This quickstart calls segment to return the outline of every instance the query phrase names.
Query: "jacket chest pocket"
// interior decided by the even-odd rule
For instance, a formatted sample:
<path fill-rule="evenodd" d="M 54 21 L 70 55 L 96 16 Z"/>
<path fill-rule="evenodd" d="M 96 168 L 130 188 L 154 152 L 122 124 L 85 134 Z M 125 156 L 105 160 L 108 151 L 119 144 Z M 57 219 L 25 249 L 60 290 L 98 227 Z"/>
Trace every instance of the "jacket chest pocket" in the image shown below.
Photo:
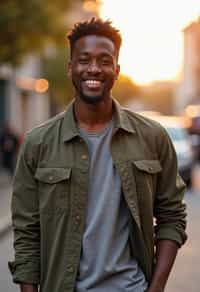
<path fill-rule="evenodd" d="M 157 160 L 140 160 L 138 161 L 133 161 L 134 173 L 134 174 L 136 181 L 136 185 L 138 193 L 139 199 L 141 201 L 153 204 L 154 198 L 155 200 L 156 187 L 157 183 L 158 175 L 162 170 L 162 168 L 159 161 Z"/>
<path fill-rule="evenodd" d="M 38 168 L 36 172 L 35 177 L 38 181 L 38 185 L 39 199 L 40 209 L 51 211 L 52 209 L 52 211 L 58 208 L 63 208 L 67 209 L 69 206 L 69 196 L 70 188 L 71 172 L 71 168 Z"/>

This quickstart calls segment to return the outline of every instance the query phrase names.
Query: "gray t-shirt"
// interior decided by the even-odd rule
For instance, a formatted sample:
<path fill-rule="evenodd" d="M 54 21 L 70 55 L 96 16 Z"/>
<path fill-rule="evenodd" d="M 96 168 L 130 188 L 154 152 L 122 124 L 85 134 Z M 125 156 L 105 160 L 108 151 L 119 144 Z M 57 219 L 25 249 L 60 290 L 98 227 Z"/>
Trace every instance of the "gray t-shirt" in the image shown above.
<path fill-rule="evenodd" d="M 129 245 L 128 210 L 122 194 L 121 183 L 119 176 L 113 164 L 110 149 L 110 143 L 112 135 L 113 125 L 113 120 L 103 131 L 93 134 L 88 133 L 80 128 L 80 134 L 88 145 L 90 156 L 90 162 L 89 185 L 87 210 L 86 225 L 83 237 L 82 250 L 79 269 L 77 277 L 75 292 L 142 292 L 148 287 L 143 273 L 139 267 L 136 260 L 131 257 Z"/>

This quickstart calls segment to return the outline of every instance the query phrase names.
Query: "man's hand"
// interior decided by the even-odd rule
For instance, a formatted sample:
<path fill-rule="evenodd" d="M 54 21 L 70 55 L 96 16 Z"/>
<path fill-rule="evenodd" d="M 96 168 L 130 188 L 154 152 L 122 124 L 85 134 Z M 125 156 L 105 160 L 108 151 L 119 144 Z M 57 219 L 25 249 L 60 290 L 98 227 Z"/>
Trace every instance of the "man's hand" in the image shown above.
<path fill-rule="evenodd" d="M 38 288 L 37 285 L 29 284 L 21 284 L 20 286 L 21 292 L 38 292 Z"/>
<path fill-rule="evenodd" d="M 178 246 L 175 242 L 168 240 L 161 240 L 157 242 L 156 249 L 156 264 L 155 269 L 153 275 L 152 281 L 149 288 L 146 292 L 163 292 L 172 267 L 177 254 Z"/>

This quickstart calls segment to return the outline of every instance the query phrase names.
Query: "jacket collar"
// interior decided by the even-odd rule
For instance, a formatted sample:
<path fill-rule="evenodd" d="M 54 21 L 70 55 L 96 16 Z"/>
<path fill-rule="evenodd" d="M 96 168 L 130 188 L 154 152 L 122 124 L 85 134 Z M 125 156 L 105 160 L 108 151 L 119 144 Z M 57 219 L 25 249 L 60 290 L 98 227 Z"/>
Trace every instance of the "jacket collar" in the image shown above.
<path fill-rule="evenodd" d="M 115 128 L 116 130 L 121 129 L 127 132 L 131 133 L 135 133 L 136 131 L 133 126 L 130 122 L 128 115 L 124 108 L 114 99 L 113 100 L 114 116 L 114 120 Z"/>
<path fill-rule="evenodd" d="M 64 116 L 62 126 L 62 133 L 63 141 L 66 142 L 76 137 L 76 136 L 80 136 L 78 128 L 75 119 L 74 112 L 73 107 L 74 109 L 74 99 L 68 106 L 65 112 L 64 111 Z M 113 103 L 114 115 L 113 113 L 114 121 L 114 126 L 116 130 L 121 129 L 125 131 L 130 133 L 134 133 L 136 132 L 132 125 L 131 126 L 130 121 L 126 112 L 115 99 L 113 99 Z"/>

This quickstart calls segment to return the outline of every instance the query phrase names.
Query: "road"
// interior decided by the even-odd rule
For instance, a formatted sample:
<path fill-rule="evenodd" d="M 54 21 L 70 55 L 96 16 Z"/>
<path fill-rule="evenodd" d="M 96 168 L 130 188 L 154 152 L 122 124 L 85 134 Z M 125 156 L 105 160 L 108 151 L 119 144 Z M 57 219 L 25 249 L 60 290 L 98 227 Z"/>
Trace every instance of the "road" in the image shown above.
<path fill-rule="evenodd" d="M 188 228 L 187 226 L 188 239 L 186 243 L 179 252 L 174 266 L 167 285 L 166 292 L 200 292 L 199 282 L 200 284 L 200 274 L 199 270 L 200 264 L 200 250 L 199 246 L 200 240 L 199 224 L 200 220 L 200 193 L 187 193 L 185 199 L 187 203 L 188 209 Z"/>
<path fill-rule="evenodd" d="M 3 292 L 19 292 L 18 286 L 12 283 L 12 279 L 9 272 L 8 271 L 8 263 L 7 265 L 8 260 L 13 259 L 12 242 L 12 236 L 11 232 L 7 234 L 4 237 L 0 239 L 0 283 L 0 291 Z"/>
<path fill-rule="evenodd" d="M 167 285 L 166 292 L 199 292 L 199 279 L 200 275 L 199 271 L 200 263 L 200 250 L 199 246 L 200 238 L 199 226 L 200 218 L 200 194 L 187 193 L 185 197 L 188 207 L 188 214 L 189 218 L 188 229 L 188 234 L 189 238 L 187 242 L 184 247 L 180 250 L 175 264 Z M 9 231 L 4 237 L 0 239 L 0 292 L 15 292 L 19 291 L 17 287 L 12 284 L 10 276 L 7 269 L 7 261 L 13 258 L 12 251 L 12 235 Z M 55 292 L 54 290 L 49 292 Z"/>

